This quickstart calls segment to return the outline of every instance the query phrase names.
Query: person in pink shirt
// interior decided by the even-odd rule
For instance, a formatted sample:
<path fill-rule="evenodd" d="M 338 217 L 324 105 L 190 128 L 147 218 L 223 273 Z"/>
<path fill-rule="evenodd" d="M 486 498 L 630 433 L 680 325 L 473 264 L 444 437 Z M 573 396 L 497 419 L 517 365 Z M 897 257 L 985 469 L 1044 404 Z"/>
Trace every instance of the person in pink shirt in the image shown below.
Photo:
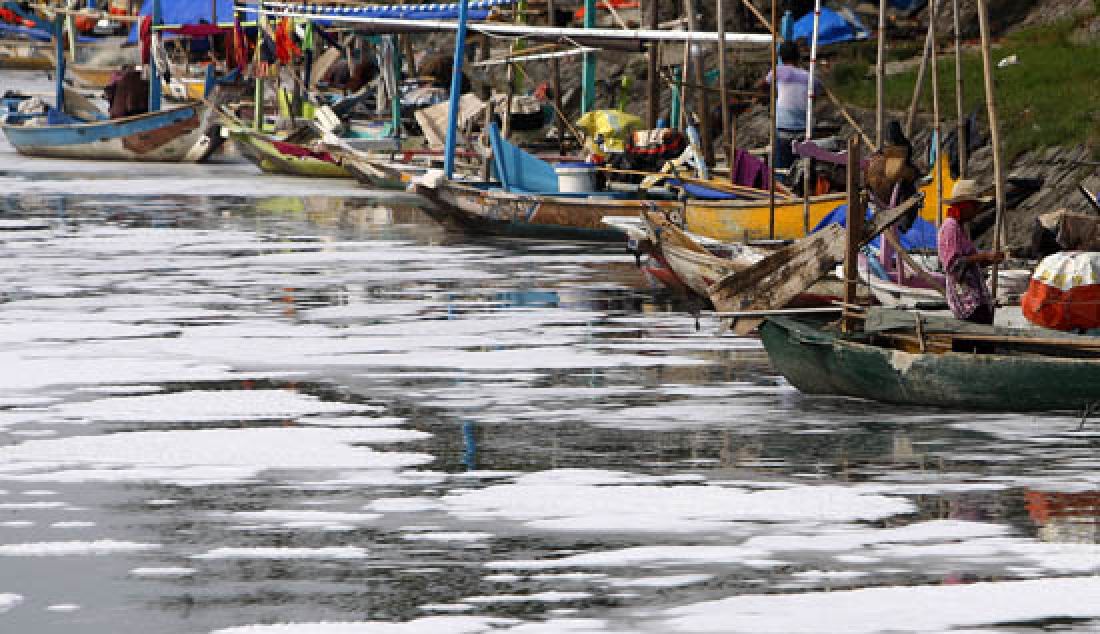
<path fill-rule="evenodd" d="M 963 226 L 979 215 L 982 205 L 991 201 L 982 192 L 975 181 L 964 179 L 956 182 L 950 198 L 945 201 L 949 206 L 938 234 L 938 255 L 945 273 L 947 302 L 954 316 L 958 319 L 975 323 L 992 325 L 994 316 L 994 303 L 989 289 L 986 284 L 983 269 L 1004 260 L 1004 253 L 978 252 Z"/>

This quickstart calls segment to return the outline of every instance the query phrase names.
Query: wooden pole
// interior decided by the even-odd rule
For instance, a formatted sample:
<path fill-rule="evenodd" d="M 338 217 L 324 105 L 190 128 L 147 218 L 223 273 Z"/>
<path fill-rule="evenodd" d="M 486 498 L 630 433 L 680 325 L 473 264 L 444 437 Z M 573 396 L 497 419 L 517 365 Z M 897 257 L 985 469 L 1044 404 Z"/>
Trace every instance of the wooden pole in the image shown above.
<path fill-rule="evenodd" d="M 860 190 L 860 180 L 861 146 L 857 137 L 851 136 L 848 142 L 847 188 L 848 204 L 846 227 L 846 246 L 844 264 L 844 309 L 843 332 L 851 332 L 853 324 L 852 312 L 849 307 L 856 305 L 858 290 L 858 261 L 863 230 L 865 212 L 863 206 L 863 201 Z"/>
<path fill-rule="evenodd" d="M 805 141 L 812 141 L 814 124 L 814 113 L 816 94 L 816 76 L 818 45 L 818 35 L 821 11 L 821 0 L 815 0 L 811 39 L 811 47 L 807 93 L 807 104 L 805 128 Z M 804 234 L 810 234 L 810 202 L 812 182 L 812 176 L 811 171 L 812 161 L 806 159 L 803 174 L 803 214 Z"/>
<path fill-rule="evenodd" d="M 659 74 L 659 46 L 657 42 L 650 42 L 648 56 L 648 68 L 647 91 L 648 95 L 646 120 L 648 129 L 655 129 L 659 114 L 661 90 L 661 84 Z M 659 27 L 659 0 L 648 0 L 647 28 L 655 30 Z M 554 0 L 548 0 L 551 7 Z"/>
<path fill-rule="evenodd" d="M 966 135 L 966 126 L 964 106 L 964 85 L 962 61 L 962 50 L 961 27 L 959 0 L 953 0 L 955 49 L 955 72 L 957 119 L 957 142 L 959 162 L 959 179 L 966 179 L 968 174 L 969 144 Z"/>
<path fill-rule="evenodd" d="M 931 166 L 936 184 L 937 198 L 937 227 L 943 224 L 943 183 L 942 172 L 943 158 L 941 154 L 944 146 L 942 136 L 939 88 L 938 61 L 938 46 L 936 40 L 936 23 L 938 19 L 936 7 L 937 2 L 929 2 L 930 18 L 930 30 L 932 34 L 931 57 L 931 70 L 930 68 L 933 102 L 933 126 L 935 155 L 935 163 Z"/>
<path fill-rule="evenodd" d="M 922 94 L 927 68 L 928 62 L 931 52 L 933 32 L 931 23 L 927 33 L 924 50 L 919 68 L 909 109 L 905 125 L 905 133 L 906 137 L 912 136 L 912 130 Z"/>
<path fill-rule="evenodd" d="M 725 29 L 726 25 L 725 6 L 725 0 L 716 0 L 716 13 L 717 29 L 719 34 L 718 55 L 721 108 L 722 125 L 721 129 L 722 133 L 721 139 L 728 165 L 731 169 L 731 173 L 735 174 L 735 149 L 733 142 L 729 102 L 729 94 L 727 80 L 727 48 L 725 42 Z"/>
<path fill-rule="evenodd" d="M 1002 243 L 1002 234 L 1005 198 L 1004 168 L 1001 155 L 1001 142 L 993 76 L 994 68 L 992 63 L 987 0 L 978 0 L 978 8 L 981 38 L 985 92 L 991 135 L 994 169 L 994 179 L 996 198 L 996 210 L 993 247 L 995 252 L 1000 252 Z M 992 296 L 997 297 L 999 265 L 995 262 L 992 268 Z"/>
<path fill-rule="evenodd" d="M 885 58 L 886 20 L 888 0 L 880 0 L 876 67 L 876 149 L 881 149 L 883 145 L 885 132 L 885 105 L 884 98 Z"/>
<path fill-rule="evenodd" d="M 211 25 L 217 25 L 218 21 L 217 0 L 211 0 Z"/>
<path fill-rule="evenodd" d="M 700 88 L 695 90 L 696 104 L 696 115 L 699 121 L 699 131 L 702 138 L 702 147 L 703 159 L 709 166 L 714 163 L 713 145 L 710 131 L 709 102 L 708 91 Z M 702 47 L 692 50 L 693 43 L 687 43 L 688 50 L 696 53 L 691 56 L 692 67 L 695 83 L 701 87 L 705 86 L 704 64 Z M 694 0 L 684 0 L 685 8 L 689 30 L 694 32 L 698 30 L 698 24 Z"/>
<path fill-rule="evenodd" d="M 561 74 L 560 63 L 557 58 L 551 58 L 551 87 L 554 94 L 553 99 L 554 106 L 560 117 L 564 117 L 564 106 L 561 93 Z M 556 125 L 559 154 L 565 155 L 565 124 L 560 120 Z M 556 13 L 555 0 L 547 0 L 548 19 L 548 26 L 553 27 Z"/>
<path fill-rule="evenodd" d="M 775 26 L 777 22 L 777 5 L 776 0 L 771 0 L 771 22 L 768 26 L 772 37 L 772 41 L 770 54 L 771 68 L 770 96 L 769 153 L 769 239 L 775 239 L 775 167 L 777 138 L 776 121 L 776 108 L 778 79 L 777 74 L 777 63 L 778 33 Z"/>

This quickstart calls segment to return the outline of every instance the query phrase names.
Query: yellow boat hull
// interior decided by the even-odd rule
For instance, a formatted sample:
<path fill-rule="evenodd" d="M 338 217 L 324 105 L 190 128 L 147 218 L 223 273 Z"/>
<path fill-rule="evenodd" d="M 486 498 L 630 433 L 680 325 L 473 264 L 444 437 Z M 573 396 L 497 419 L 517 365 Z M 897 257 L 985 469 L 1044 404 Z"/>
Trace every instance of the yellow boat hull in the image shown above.
<path fill-rule="evenodd" d="M 727 242 L 774 239 L 791 240 L 803 237 L 838 206 L 846 203 L 846 194 L 841 193 L 822 196 L 811 197 L 808 223 L 804 217 L 804 204 L 802 199 L 776 199 L 774 221 L 767 201 L 689 201 L 684 208 L 683 227 L 689 232 Z M 920 216 L 935 225 L 940 221 L 939 203 L 939 182 L 934 178 L 920 190 L 925 194 L 925 202 Z M 955 182 L 946 163 L 941 161 L 939 170 L 943 183 L 943 196 L 949 197 Z"/>

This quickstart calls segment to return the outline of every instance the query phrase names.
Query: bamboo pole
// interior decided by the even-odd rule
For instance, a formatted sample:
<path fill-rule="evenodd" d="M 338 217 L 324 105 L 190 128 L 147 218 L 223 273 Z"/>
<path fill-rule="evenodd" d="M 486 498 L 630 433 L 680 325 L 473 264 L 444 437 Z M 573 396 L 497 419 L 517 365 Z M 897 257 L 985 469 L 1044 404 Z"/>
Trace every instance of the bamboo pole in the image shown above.
<path fill-rule="evenodd" d="M 717 29 L 719 34 L 718 53 L 719 74 L 722 126 L 722 143 L 727 160 L 727 163 L 731 170 L 731 179 L 735 172 L 735 147 L 733 143 L 729 101 L 729 94 L 727 80 L 727 49 L 724 40 L 726 22 L 725 9 L 726 0 L 716 0 L 716 11 Z"/>
<path fill-rule="evenodd" d="M 955 51 L 955 72 L 957 119 L 957 142 L 959 162 L 959 179 L 967 179 L 969 154 L 968 139 L 966 139 L 966 130 L 964 104 L 964 84 L 962 62 L 962 50 L 961 27 L 959 0 L 953 0 Z"/>
<path fill-rule="evenodd" d="M 916 115 L 923 89 L 926 74 L 928 62 L 931 52 L 933 31 L 930 23 L 926 38 L 924 50 L 919 68 L 909 109 L 905 125 L 905 133 L 906 137 L 911 137 Z"/>
<path fill-rule="evenodd" d="M 818 35 L 821 11 L 821 0 L 815 0 L 811 42 L 811 49 L 809 65 L 809 75 L 807 89 L 807 106 L 805 128 L 805 141 L 812 141 L 814 122 L 814 109 L 816 97 L 816 73 L 818 46 Z M 812 177 L 811 170 L 812 161 L 806 159 L 803 174 L 803 212 L 804 234 L 810 234 L 810 204 Z M 777 78 L 773 78 L 773 82 L 777 83 Z"/>
<path fill-rule="evenodd" d="M 1005 205 L 1005 191 L 1004 174 L 1001 153 L 1001 143 L 994 85 L 989 26 L 988 9 L 986 0 L 978 0 L 978 8 L 982 51 L 985 94 L 989 120 L 993 156 L 996 205 L 993 248 L 995 253 L 1001 251 L 1003 220 Z M 992 270 L 992 296 L 997 298 L 999 263 L 994 263 Z"/>
<path fill-rule="evenodd" d="M 771 22 L 768 27 L 771 33 L 772 41 L 770 54 L 771 70 L 770 94 L 769 153 L 769 239 L 775 239 L 775 169 L 777 134 L 776 108 L 778 79 L 777 74 L 777 61 L 778 33 L 775 26 L 777 22 L 777 5 L 776 0 L 771 0 Z"/>
<path fill-rule="evenodd" d="M 709 165 L 714 163 L 713 145 L 710 131 L 708 90 L 695 90 L 696 116 L 699 121 L 699 131 L 702 138 L 702 148 L 703 160 Z M 692 68 L 695 82 L 700 86 L 705 86 L 703 51 L 700 47 L 691 57 Z M 694 0 L 684 0 L 684 4 L 689 30 L 698 31 L 698 21 L 696 13 Z M 687 51 L 693 51 L 690 42 L 687 46 Z"/>
<path fill-rule="evenodd" d="M 928 5 L 930 9 L 930 31 L 932 35 L 932 42 L 930 62 L 932 66 L 930 70 L 933 101 L 933 126 L 935 154 L 935 161 L 931 167 L 936 184 L 937 198 L 937 227 L 943 224 L 943 182 L 941 165 L 943 161 L 941 154 L 944 146 L 942 138 L 938 67 L 938 46 L 936 40 L 936 24 L 938 17 L 935 1 Z"/>
<path fill-rule="evenodd" d="M 876 149 L 881 149 L 883 145 L 885 132 L 885 104 L 884 100 L 885 62 L 885 51 L 887 0 L 880 0 L 878 34 L 876 68 Z"/>
<path fill-rule="evenodd" d="M 848 201 L 848 209 L 846 225 L 846 248 L 843 268 L 844 274 L 844 317 L 842 322 L 843 332 L 850 332 L 853 328 L 851 311 L 847 308 L 856 305 L 858 289 L 858 261 L 863 230 L 864 218 L 863 200 L 860 190 L 860 180 L 861 146 L 857 137 L 853 136 L 848 140 L 848 153 L 849 157 L 846 180 Z"/>
<path fill-rule="evenodd" d="M 647 103 L 647 126 L 650 130 L 655 128 L 659 114 L 661 90 L 661 84 L 659 76 L 659 46 L 657 42 L 650 42 L 648 54 Z M 647 28 L 655 30 L 659 27 L 659 0 L 648 0 Z M 552 7 L 554 0 L 548 0 Z"/>
<path fill-rule="evenodd" d="M 557 113 L 564 113 L 564 105 L 562 101 L 561 90 L 561 75 L 560 62 L 556 57 L 551 60 L 551 86 L 554 94 L 553 99 L 554 106 Z M 559 121 L 557 126 L 557 135 L 559 154 L 565 155 L 565 126 Z M 555 0 L 547 0 L 548 18 L 548 26 L 553 28 L 556 13 Z"/>

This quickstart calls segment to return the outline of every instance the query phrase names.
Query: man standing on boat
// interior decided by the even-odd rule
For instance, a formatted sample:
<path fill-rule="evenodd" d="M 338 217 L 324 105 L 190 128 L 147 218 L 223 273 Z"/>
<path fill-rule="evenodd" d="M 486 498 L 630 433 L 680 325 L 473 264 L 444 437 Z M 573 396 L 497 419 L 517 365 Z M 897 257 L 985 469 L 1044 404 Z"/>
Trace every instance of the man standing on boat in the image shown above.
<path fill-rule="evenodd" d="M 978 252 L 966 232 L 964 225 L 970 222 L 979 214 L 982 205 L 992 201 L 990 197 L 980 195 L 983 193 L 975 181 L 964 179 L 956 182 L 950 198 L 945 201 L 949 206 L 943 223 L 938 234 L 938 254 L 945 273 L 947 302 L 956 318 L 974 323 L 992 325 L 994 317 L 994 306 L 990 291 L 984 279 L 983 269 L 1004 260 L 1004 253 Z"/>
<path fill-rule="evenodd" d="M 777 143 L 775 165 L 776 169 L 787 169 L 792 165 L 794 158 L 792 142 L 802 140 L 805 134 L 809 81 L 809 72 L 799 67 L 800 53 L 797 43 L 785 40 L 779 47 L 779 57 L 783 64 L 776 71 L 778 76 L 776 108 Z M 773 80 L 770 72 L 759 84 L 760 89 L 766 88 Z M 819 80 L 815 78 L 816 93 L 823 89 Z"/>

